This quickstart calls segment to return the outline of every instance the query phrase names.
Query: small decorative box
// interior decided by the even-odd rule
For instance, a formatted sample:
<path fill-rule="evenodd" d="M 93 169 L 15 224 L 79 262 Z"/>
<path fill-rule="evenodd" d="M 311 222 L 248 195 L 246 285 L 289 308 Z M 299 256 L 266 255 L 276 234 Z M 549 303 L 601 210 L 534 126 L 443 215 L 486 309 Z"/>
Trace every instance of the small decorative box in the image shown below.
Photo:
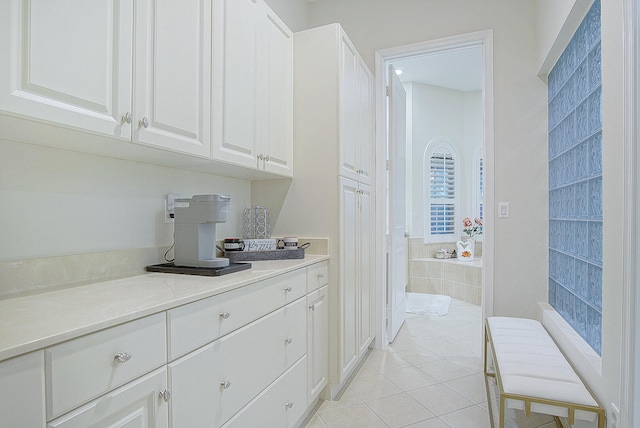
<path fill-rule="evenodd" d="M 277 244 L 276 239 L 243 239 L 245 247 L 243 251 L 269 251 L 277 249 Z"/>

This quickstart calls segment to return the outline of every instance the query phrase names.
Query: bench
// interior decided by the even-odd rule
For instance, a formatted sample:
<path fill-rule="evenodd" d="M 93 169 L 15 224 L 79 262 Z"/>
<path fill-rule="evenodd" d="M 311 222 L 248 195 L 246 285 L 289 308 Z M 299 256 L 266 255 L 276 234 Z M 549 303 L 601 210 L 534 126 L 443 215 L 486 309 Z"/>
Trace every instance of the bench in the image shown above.
<path fill-rule="evenodd" d="M 524 410 L 527 417 L 533 412 L 551 415 L 558 421 L 558 417 L 566 417 L 572 426 L 576 419 L 594 422 L 597 418 L 599 428 L 605 428 L 605 412 L 573 369 L 540 322 L 530 319 L 506 317 L 489 317 L 486 322 L 485 335 L 484 375 L 495 377 L 499 392 L 499 428 L 504 428 L 506 408 Z M 492 362 L 493 370 L 489 370 Z"/>

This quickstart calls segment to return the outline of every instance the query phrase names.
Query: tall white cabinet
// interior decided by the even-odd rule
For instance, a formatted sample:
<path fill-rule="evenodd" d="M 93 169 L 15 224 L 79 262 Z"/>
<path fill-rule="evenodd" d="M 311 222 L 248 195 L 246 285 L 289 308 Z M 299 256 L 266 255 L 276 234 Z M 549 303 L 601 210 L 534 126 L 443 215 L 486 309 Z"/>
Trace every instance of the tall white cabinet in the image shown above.
<path fill-rule="evenodd" d="M 368 68 L 341 27 L 337 23 L 294 34 L 294 132 L 296 173 L 286 195 L 276 223 L 272 225 L 274 233 L 329 237 L 329 251 L 332 261 L 329 272 L 329 288 L 327 292 L 329 315 L 329 394 L 334 396 L 365 355 L 374 338 L 374 296 L 372 276 L 372 258 L 374 214 L 374 192 L 372 187 L 374 142 L 373 80 Z M 269 189 L 264 189 L 263 196 L 269 196 Z"/>

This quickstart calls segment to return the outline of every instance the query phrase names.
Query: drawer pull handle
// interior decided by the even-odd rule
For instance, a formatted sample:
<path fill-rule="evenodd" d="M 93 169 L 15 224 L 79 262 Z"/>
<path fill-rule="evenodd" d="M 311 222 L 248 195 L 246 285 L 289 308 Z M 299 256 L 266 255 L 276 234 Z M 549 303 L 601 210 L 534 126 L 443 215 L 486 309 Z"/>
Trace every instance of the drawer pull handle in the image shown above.
<path fill-rule="evenodd" d="M 227 389 L 231 386 L 231 382 L 229 381 L 224 381 L 220 383 L 221 388 L 223 389 Z"/>
<path fill-rule="evenodd" d="M 292 338 L 289 338 L 285 339 L 285 344 L 291 344 L 293 339 Z"/>
<path fill-rule="evenodd" d="M 283 290 L 286 292 L 290 292 L 292 291 L 292 287 L 288 286 L 290 287 L 287 287 Z"/>
<path fill-rule="evenodd" d="M 317 275 L 318 279 L 320 279 L 324 278 L 324 273 L 320 273 Z"/>
<path fill-rule="evenodd" d="M 292 402 L 286 402 L 285 405 L 285 407 L 289 409 L 292 408 L 294 403 Z"/>
<path fill-rule="evenodd" d="M 219 314 L 220 318 L 227 320 L 225 319 L 227 319 L 231 316 L 230 312 L 224 312 Z"/>
<path fill-rule="evenodd" d="M 170 391 L 167 389 L 165 389 L 159 393 L 160 398 L 162 398 L 165 402 L 169 402 L 171 395 Z"/>
<path fill-rule="evenodd" d="M 114 360 L 118 362 L 119 363 L 125 363 L 129 361 L 132 357 L 132 354 L 127 352 L 123 353 L 119 353 L 114 356 Z"/>

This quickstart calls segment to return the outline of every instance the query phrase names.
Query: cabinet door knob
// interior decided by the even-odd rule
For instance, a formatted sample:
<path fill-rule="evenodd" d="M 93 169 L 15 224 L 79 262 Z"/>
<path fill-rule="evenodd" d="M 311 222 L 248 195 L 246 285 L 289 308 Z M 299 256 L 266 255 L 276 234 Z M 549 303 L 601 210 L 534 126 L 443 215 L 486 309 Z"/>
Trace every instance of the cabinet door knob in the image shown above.
<path fill-rule="evenodd" d="M 269 161 L 270 160 L 270 156 L 268 155 L 267 154 L 264 158 L 265 161 Z"/>
<path fill-rule="evenodd" d="M 285 339 L 285 344 L 291 344 L 293 339 L 292 338 L 289 338 Z"/>
<path fill-rule="evenodd" d="M 167 389 L 165 389 L 159 393 L 160 398 L 162 398 L 165 402 L 169 402 L 171 395 L 170 391 Z"/>
<path fill-rule="evenodd" d="M 220 383 L 221 388 L 223 389 L 227 389 L 231 386 L 231 382 L 229 381 L 224 381 Z"/>
<path fill-rule="evenodd" d="M 130 112 L 126 112 L 125 115 L 122 116 L 121 122 L 124 123 L 131 124 L 133 120 L 132 114 Z"/>
<path fill-rule="evenodd" d="M 119 353 L 114 356 L 114 360 L 118 362 L 119 363 L 125 363 L 129 361 L 132 357 L 132 354 L 127 352 L 123 352 L 125 353 Z"/>
<path fill-rule="evenodd" d="M 292 287 L 288 286 L 290 287 L 287 287 L 283 290 L 286 292 L 290 292 L 292 291 Z"/>
<path fill-rule="evenodd" d="M 292 402 L 286 402 L 285 405 L 285 407 L 289 409 L 292 408 L 294 403 Z"/>
<path fill-rule="evenodd" d="M 311 305 L 310 304 L 309 309 L 315 311 L 315 305 Z"/>
<path fill-rule="evenodd" d="M 150 127 L 149 126 L 149 119 L 147 117 L 143 117 L 140 121 L 139 123 L 141 127 L 146 128 Z"/>
<path fill-rule="evenodd" d="M 324 274 L 323 273 L 319 273 L 317 276 L 318 279 L 324 278 Z"/>
<path fill-rule="evenodd" d="M 230 312 L 224 312 L 219 314 L 219 317 L 226 320 L 227 319 L 231 316 Z"/>

